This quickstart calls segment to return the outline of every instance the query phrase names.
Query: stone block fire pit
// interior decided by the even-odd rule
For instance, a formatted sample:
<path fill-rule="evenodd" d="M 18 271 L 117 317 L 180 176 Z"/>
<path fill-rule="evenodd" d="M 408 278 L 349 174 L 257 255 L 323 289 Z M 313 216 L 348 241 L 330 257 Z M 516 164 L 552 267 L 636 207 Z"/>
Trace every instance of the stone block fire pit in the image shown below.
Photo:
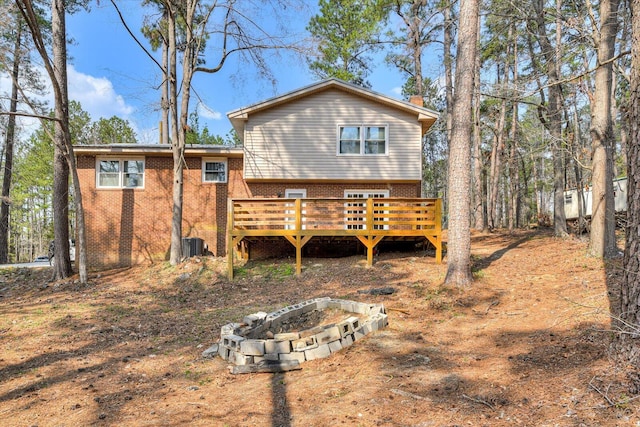
<path fill-rule="evenodd" d="M 220 341 L 203 353 L 204 357 L 217 355 L 237 366 L 261 364 L 261 366 L 282 364 L 295 365 L 303 362 L 326 357 L 350 345 L 369 334 L 388 325 L 387 315 L 382 304 L 371 304 L 325 297 L 308 300 L 270 313 L 258 312 L 244 317 L 242 323 L 230 323 L 222 326 Z M 322 320 L 323 315 L 330 323 L 308 327 L 314 318 Z M 297 326 L 302 326 L 303 330 L 295 330 Z"/>

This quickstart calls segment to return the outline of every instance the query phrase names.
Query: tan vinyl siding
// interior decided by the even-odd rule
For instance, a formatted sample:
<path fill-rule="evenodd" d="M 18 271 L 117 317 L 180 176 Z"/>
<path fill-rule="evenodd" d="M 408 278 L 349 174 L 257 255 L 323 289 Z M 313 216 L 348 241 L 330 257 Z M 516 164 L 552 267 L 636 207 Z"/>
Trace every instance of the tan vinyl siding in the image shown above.
<path fill-rule="evenodd" d="M 245 127 L 245 179 L 265 179 L 374 180 L 421 180 L 421 127 L 416 116 L 342 91 L 331 89 L 283 105 L 250 115 Z M 387 155 L 373 156 L 337 156 L 337 125 L 388 125 L 388 146 Z"/>

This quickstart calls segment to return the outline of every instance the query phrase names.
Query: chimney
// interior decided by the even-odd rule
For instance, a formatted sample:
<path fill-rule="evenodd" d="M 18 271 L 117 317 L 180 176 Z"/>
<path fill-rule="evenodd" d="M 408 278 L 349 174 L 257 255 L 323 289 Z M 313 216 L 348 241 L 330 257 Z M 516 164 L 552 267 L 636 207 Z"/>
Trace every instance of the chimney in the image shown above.
<path fill-rule="evenodd" d="M 424 106 L 422 96 L 418 95 L 411 95 L 409 101 L 412 104 L 422 107 Z"/>

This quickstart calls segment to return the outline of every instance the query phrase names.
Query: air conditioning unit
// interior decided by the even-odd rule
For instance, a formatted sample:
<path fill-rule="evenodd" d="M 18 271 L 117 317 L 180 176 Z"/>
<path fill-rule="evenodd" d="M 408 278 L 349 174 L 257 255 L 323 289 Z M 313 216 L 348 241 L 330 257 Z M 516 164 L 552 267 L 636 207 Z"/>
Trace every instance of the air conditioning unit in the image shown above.
<path fill-rule="evenodd" d="M 199 256 L 203 254 L 204 243 L 203 239 L 195 237 L 191 237 L 182 239 L 182 244 L 183 258 L 187 258 L 195 256 Z"/>

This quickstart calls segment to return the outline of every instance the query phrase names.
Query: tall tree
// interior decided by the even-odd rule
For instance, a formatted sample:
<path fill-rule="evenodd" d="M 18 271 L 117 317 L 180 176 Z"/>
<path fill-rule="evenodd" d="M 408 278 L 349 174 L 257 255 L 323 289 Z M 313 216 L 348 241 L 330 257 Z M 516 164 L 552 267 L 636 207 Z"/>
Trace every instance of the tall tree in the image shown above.
<path fill-rule="evenodd" d="M 632 15 L 632 57 L 628 119 L 630 133 L 627 148 L 627 170 L 628 182 L 627 205 L 627 224 L 625 236 L 625 244 L 623 276 L 620 294 L 620 300 L 621 304 L 618 325 L 620 332 L 614 345 L 621 359 L 637 368 L 640 364 L 640 277 L 638 273 L 640 269 L 640 18 L 640 0 L 630 0 Z"/>
<path fill-rule="evenodd" d="M 43 96 L 45 92 L 39 73 L 35 70 L 29 52 L 32 48 L 27 32 L 28 30 L 14 3 L 5 1 L 0 3 L 0 14 L 6 18 L 0 26 L 0 70 L 4 70 L 10 79 L 11 92 L 8 94 L 9 108 L 0 112 L 6 126 L 4 130 L 4 161 L 2 169 L 2 192 L 0 196 L 0 262 L 7 262 L 9 254 L 9 218 L 12 201 L 11 193 L 14 181 L 13 173 L 15 148 L 18 143 L 21 126 L 18 116 L 23 115 L 22 106 L 29 105 L 39 114 L 44 103 L 36 100 L 37 96 Z"/>
<path fill-rule="evenodd" d="M 318 53 L 316 59 L 309 62 L 310 69 L 319 79 L 338 78 L 365 87 L 371 86 L 367 79 L 373 63 L 369 55 L 380 47 L 379 35 L 383 18 L 385 14 L 379 0 L 319 0 L 320 13 L 311 19 L 307 28 L 316 41 Z"/>
<path fill-rule="evenodd" d="M 453 119 L 449 155 L 449 204 L 448 265 L 445 283 L 449 285 L 468 286 L 472 283 L 470 248 L 470 189 L 471 159 L 470 144 L 472 121 L 472 107 L 476 57 L 479 7 L 479 0 L 461 0 L 460 4 L 456 61 L 455 86 L 452 115 Z"/>
<path fill-rule="evenodd" d="M 600 26 L 594 37 L 597 53 L 597 68 L 595 74 L 595 92 L 591 104 L 592 174 L 592 212 L 590 242 L 589 248 L 592 255 L 599 257 L 609 257 L 617 255 L 617 248 L 615 234 L 615 211 L 613 191 L 613 152 L 615 145 L 615 139 L 612 116 L 613 65 L 612 60 L 615 53 L 615 44 L 618 26 L 618 12 L 619 0 L 600 0 Z"/>
<path fill-rule="evenodd" d="M 54 239 L 56 259 L 54 277 L 59 279 L 68 277 L 72 273 L 69 250 L 69 174 L 71 174 L 75 191 L 74 198 L 76 213 L 76 228 L 78 247 L 77 259 L 80 282 L 86 283 L 88 276 L 87 272 L 84 217 L 81 194 L 69 126 L 69 106 L 67 85 L 66 20 L 66 0 L 51 0 L 52 42 L 52 58 L 50 57 L 41 28 L 41 19 L 30 0 L 15 0 L 20 12 L 28 26 L 35 46 L 42 60 L 53 87 L 55 110 L 54 151 Z"/>
<path fill-rule="evenodd" d="M 12 181 L 14 148 L 16 124 L 16 117 L 13 113 L 17 113 L 18 99 L 18 82 L 20 75 L 20 67 L 22 55 L 22 49 L 23 37 L 22 33 L 24 24 L 17 16 L 14 38 L 13 57 L 11 71 L 12 85 L 9 112 L 12 114 L 8 117 L 5 138 L 2 190 L 0 197 L 0 264 L 4 264 L 8 263 L 9 247 L 8 242 L 9 222 L 10 190 Z"/>
<path fill-rule="evenodd" d="M 564 173 L 563 134 L 562 130 L 563 122 L 563 92 L 560 75 L 561 62 L 559 37 L 562 27 L 560 8 L 561 0 L 557 0 L 555 13 L 556 17 L 555 26 L 556 44 L 554 48 L 547 32 L 547 11 L 543 0 L 533 0 L 533 17 L 530 23 L 532 27 L 531 33 L 537 35 L 536 39 L 540 47 L 541 54 L 546 64 L 544 70 L 548 80 L 548 101 L 540 111 L 540 119 L 550 133 L 552 139 L 551 150 L 553 158 L 554 181 L 554 200 L 553 223 L 555 236 L 562 237 L 567 235 L 566 215 L 564 209 Z M 541 97 L 544 101 L 543 87 L 540 88 Z"/>

